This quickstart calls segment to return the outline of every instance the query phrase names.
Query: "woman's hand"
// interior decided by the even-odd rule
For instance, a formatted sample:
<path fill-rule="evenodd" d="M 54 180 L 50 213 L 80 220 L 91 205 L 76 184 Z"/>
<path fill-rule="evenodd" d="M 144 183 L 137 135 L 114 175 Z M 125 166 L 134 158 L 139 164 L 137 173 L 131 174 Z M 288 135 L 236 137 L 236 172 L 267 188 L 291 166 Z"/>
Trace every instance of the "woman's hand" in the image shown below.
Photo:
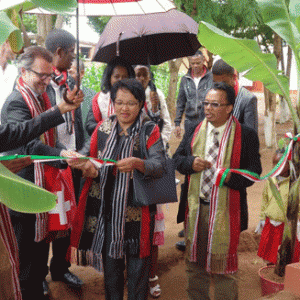
<path fill-rule="evenodd" d="M 134 157 L 130 157 L 118 161 L 116 164 L 116 165 L 120 172 L 130 172 L 134 170 L 135 169 L 137 169 L 143 173 L 144 173 L 144 162 L 142 159 Z"/>

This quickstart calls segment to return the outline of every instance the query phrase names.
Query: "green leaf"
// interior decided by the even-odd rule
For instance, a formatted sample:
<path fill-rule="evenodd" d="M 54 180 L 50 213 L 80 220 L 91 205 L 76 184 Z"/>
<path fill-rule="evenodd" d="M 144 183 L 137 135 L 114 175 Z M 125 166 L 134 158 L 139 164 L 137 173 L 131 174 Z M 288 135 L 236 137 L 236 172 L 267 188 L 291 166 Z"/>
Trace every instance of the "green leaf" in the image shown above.
<path fill-rule="evenodd" d="M 268 180 L 270 185 L 271 191 L 279 207 L 283 214 L 284 219 L 287 219 L 283 202 L 280 194 L 272 178 L 273 177 L 268 177 Z"/>
<path fill-rule="evenodd" d="M 229 35 L 212 25 L 202 21 L 199 26 L 199 35 L 198 35 L 200 43 L 205 46 L 208 50 L 214 54 L 220 55 L 222 59 L 235 68 L 240 72 L 248 71 L 244 76 L 250 80 L 255 81 L 261 81 L 271 92 L 283 95 L 287 100 L 289 97 L 289 81 L 287 77 L 283 75 L 281 75 L 279 70 L 277 70 L 277 63 L 275 55 L 262 53 L 256 41 L 252 40 L 235 38 Z"/>
<path fill-rule="evenodd" d="M 77 6 L 77 1 L 75 0 L 61 1 L 63 0 L 30 0 L 38 7 L 40 7 L 49 11 L 57 13 L 63 13 L 74 12 Z"/>
<path fill-rule="evenodd" d="M 60 14 L 63 13 L 67 13 L 74 12 L 77 6 L 77 1 L 75 0 L 65 0 L 67 1 L 59 0 L 34 0 L 28 1 L 30 0 L 24 0 L 23 3 L 16 5 L 8 6 L 4 8 L 0 5 L 1 10 L 9 10 L 13 8 L 17 10 L 18 11 L 22 10 L 25 11 L 33 9 L 37 7 L 40 7 L 51 12 Z"/>
<path fill-rule="evenodd" d="M 286 5 L 285 0 L 257 0 L 258 5 L 263 18 L 265 24 L 267 25 L 272 29 L 294 49 L 295 49 L 300 42 L 300 34 L 296 24 L 291 20 L 295 20 L 298 13 L 293 9 L 299 9 L 298 5 L 295 4 L 294 1 L 291 1 L 293 13 L 290 16 L 288 9 Z"/>
<path fill-rule="evenodd" d="M 300 31 L 300 4 L 299 0 L 290 0 L 289 10 L 291 21 L 295 24 L 298 29 L 299 33 Z"/>
<path fill-rule="evenodd" d="M 16 39 L 15 44 L 15 46 L 16 44 L 19 51 L 20 49 L 20 43 L 22 48 L 23 41 L 22 43 L 21 30 L 13 24 L 5 12 L 0 12 L 0 45 L 1 45 L 10 37 L 15 36 Z"/>

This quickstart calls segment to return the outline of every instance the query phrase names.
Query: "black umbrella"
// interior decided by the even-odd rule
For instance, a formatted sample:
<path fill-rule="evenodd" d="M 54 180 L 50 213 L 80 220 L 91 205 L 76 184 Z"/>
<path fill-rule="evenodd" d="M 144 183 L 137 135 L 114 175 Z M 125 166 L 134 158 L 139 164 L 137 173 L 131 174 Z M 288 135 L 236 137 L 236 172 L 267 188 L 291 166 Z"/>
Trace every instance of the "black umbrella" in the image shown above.
<path fill-rule="evenodd" d="M 119 17 L 112 17 L 106 26 L 96 46 L 93 61 L 103 62 L 107 63 L 116 56 L 120 56 L 124 58 L 131 64 L 146 64 L 156 65 L 172 59 L 193 55 L 201 46 L 197 38 L 198 29 L 198 25 L 192 18 L 185 14 L 174 9 L 164 13 L 157 13 L 146 15 L 125 16 Z"/>

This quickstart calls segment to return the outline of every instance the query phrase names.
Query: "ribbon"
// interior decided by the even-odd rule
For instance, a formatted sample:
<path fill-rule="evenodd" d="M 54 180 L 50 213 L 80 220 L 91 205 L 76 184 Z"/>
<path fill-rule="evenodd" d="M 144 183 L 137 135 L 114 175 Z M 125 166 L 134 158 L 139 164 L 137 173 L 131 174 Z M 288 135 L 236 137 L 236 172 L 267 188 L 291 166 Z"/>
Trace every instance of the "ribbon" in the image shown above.
<path fill-rule="evenodd" d="M 298 141 L 300 141 L 300 133 L 295 136 L 294 136 L 289 132 L 285 134 L 286 139 L 287 138 L 291 140 L 290 141 L 284 153 L 277 164 L 276 165 L 270 172 L 265 175 L 261 177 L 256 173 L 246 170 L 236 169 L 232 169 L 218 168 L 215 175 L 214 180 L 215 178 L 215 184 L 221 188 L 224 184 L 227 174 L 230 172 L 238 174 L 254 182 L 259 182 L 268 179 L 269 177 L 273 177 L 279 175 L 282 171 L 287 161 L 291 161 L 292 157 L 292 153 L 293 145 Z"/>
<path fill-rule="evenodd" d="M 88 159 L 96 161 L 102 163 L 108 163 L 109 165 L 113 165 L 118 162 L 117 161 L 110 159 L 99 159 L 88 157 L 83 157 L 85 156 L 79 157 L 72 157 L 54 156 L 50 156 L 32 155 L 17 155 L 19 154 L 14 155 L 0 156 L 0 161 L 6 161 L 16 159 L 18 158 L 29 157 L 35 162 L 48 162 L 60 160 L 64 160 L 76 158 L 77 159 Z"/>

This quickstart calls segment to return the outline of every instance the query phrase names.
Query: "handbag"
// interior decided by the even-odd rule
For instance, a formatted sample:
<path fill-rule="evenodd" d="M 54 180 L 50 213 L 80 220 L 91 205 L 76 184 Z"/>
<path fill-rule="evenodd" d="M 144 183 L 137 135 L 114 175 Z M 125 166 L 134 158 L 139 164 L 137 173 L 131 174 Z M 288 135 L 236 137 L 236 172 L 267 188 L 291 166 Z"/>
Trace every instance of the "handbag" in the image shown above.
<path fill-rule="evenodd" d="M 143 173 L 139 172 L 138 170 L 134 170 L 133 175 L 133 196 L 132 205 L 138 207 L 142 206 L 146 206 L 154 204 L 160 204 L 177 202 L 177 194 L 175 176 L 175 167 L 173 159 L 166 158 L 166 167 L 165 171 L 162 176 L 158 178 L 149 177 L 145 177 Z M 148 152 L 146 146 L 146 128 L 147 122 L 141 130 L 140 137 L 140 146 L 141 152 L 147 160 L 149 157 Z"/>

